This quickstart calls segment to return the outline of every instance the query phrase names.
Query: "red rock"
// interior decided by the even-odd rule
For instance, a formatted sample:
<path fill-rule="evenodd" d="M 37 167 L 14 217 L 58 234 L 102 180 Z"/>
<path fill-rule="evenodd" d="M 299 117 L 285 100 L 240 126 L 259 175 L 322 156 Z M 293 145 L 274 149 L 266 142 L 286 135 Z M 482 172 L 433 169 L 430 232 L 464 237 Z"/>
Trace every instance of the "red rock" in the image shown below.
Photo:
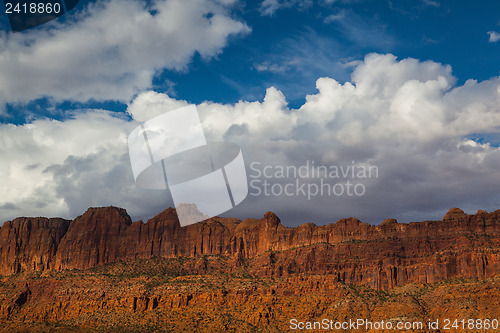
<path fill-rule="evenodd" d="M 386 218 L 388 219 L 384 219 L 384 220 L 381 224 L 382 226 L 387 225 L 397 224 L 397 220 L 392 218 Z"/>
<path fill-rule="evenodd" d="M 101 263 L 116 261 L 124 256 L 121 246 L 122 236 L 131 224 L 131 220 L 124 209 L 113 207 L 107 207 L 103 208 L 89 208 L 83 215 L 78 217 L 71 223 L 65 235 L 59 244 L 57 253 L 55 257 L 55 269 L 75 268 L 82 269 L 92 267 Z"/>
<path fill-rule="evenodd" d="M 26 271 L 54 269 L 58 270 L 75 268 L 84 269 L 115 261 L 140 258 L 221 255 L 231 258 L 236 266 L 241 265 L 245 260 L 249 260 L 249 269 L 254 275 L 269 276 L 287 276 L 298 273 L 330 275 L 341 281 L 366 284 L 378 289 L 388 289 L 414 282 L 424 283 L 437 281 L 456 276 L 479 278 L 489 277 L 500 273 L 500 210 L 490 213 L 480 211 L 474 215 L 468 215 L 458 208 L 451 209 L 441 221 L 414 222 L 407 224 L 388 218 L 380 226 L 373 226 L 353 218 L 342 219 L 332 224 L 317 226 L 311 223 L 294 228 L 284 227 L 275 213 L 269 212 L 260 220 L 248 219 L 242 222 L 236 219 L 215 217 L 186 227 L 180 227 L 175 209 L 170 208 L 145 223 L 141 221 L 132 223 L 125 210 L 115 207 L 91 208 L 73 221 L 39 218 L 19 218 L 11 222 L 6 222 L 0 229 L 0 274 L 10 274 Z M 201 261 L 192 270 L 203 273 L 207 268 L 206 263 Z"/>
<path fill-rule="evenodd" d="M 443 219 L 444 221 L 451 220 L 461 220 L 466 219 L 469 217 L 468 216 L 464 211 L 459 208 L 451 208 L 445 215 Z"/>
<path fill-rule="evenodd" d="M 6 275 L 16 273 L 23 271 L 41 271 L 47 269 L 55 268 L 54 263 L 54 258 L 58 249 L 58 245 L 65 234 L 71 222 L 69 221 L 57 218 L 48 219 L 40 217 L 34 218 L 21 217 L 11 221 L 5 222 L 0 229 L 0 274 Z"/>

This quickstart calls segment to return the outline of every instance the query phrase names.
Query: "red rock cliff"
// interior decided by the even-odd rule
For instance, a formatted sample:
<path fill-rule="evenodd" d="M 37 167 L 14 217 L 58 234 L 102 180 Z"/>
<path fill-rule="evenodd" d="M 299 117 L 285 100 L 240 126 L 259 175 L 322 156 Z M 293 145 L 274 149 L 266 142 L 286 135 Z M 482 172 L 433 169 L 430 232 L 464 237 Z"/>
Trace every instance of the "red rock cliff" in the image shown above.
<path fill-rule="evenodd" d="M 284 227 L 275 213 L 269 212 L 261 219 L 249 219 L 242 221 L 236 219 L 215 217 L 206 221 L 181 228 L 174 209 L 169 208 L 146 223 L 140 221 L 132 223 L 125 210 L 115 207 L 91 208 L 73 221 L 41 218 L 19 218 L 5 223 L 0 229 L 0 273 L 5 275 L 25 271 L 54 269 L 58 270 L 72 268 L 85 269 L 101 264 L 127 259 L 208 255 L 225 255 L 234 260 L 235 265 L 248 260 L 252 274 L 267 276 L 284 276 L 297 273 L 329 274 L 345 282 L 366 284 L 378 289 L 387 289 L 413 282 L 433 282 L 460 275 L 476 278 L 484 278 L 500 273 L 500 210 L 490 213 L 479 211 L 474 215 L 468 215 L 458 208 L 451 209 L 441 221 L 431 221 L 402 224 L 393 219 L 386 219 L 381 225 L 373 226 L 353 218 L 342 219 L 326 226 L 317 226 L 311 223 L 294 228 Z"/>

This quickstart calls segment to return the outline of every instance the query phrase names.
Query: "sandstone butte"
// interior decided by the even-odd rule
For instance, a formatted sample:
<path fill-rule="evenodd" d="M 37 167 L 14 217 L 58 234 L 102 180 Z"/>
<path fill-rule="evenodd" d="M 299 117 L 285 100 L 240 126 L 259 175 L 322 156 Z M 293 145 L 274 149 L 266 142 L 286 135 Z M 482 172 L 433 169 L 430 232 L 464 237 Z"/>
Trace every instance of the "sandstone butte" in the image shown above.
<path fill-rule="evenodd" d="M 0 275 L 8 276 L 16 273 L 55 271 L 74 269 L 84 270 L 101 265 L 126 260 L 161 258 L 194 258 L 206 255 L 217 255 L 229 258 L 231 265 L 237 267 L 252 259 L 252 276 L 285 278 L 303 274 L 328 276 L 336 281 L 350 284 L 365 285 L 377 290 L 389 290 L 412 283 L 432 283 L 455 277 L 478 279 L 490 278 L 500 273 L 500 210 L 492 212 L 479 211 L 474 215 L 468 215 L 458 208 L 452 208 L 441 221 L 399 223 L 393 219 L 385 219 L 381 225 L 371 225 L 352 218 L 341 219 L 335 223 L 319 226 L 309 223 L 293 228 L 284 227 L 275 213 L 269 212 L 261 219 L 242 220 L 216 217 L 185 227 L 180 227 L 175 210 L 171 207 L 145 223 L 141 221 L 133 222 L 124 209 L 113 207 L 89 208 L 83 215 L 71 221 L 58 218 L 31 218 L 21 217 L 4 223 L 0 230 Z"/>

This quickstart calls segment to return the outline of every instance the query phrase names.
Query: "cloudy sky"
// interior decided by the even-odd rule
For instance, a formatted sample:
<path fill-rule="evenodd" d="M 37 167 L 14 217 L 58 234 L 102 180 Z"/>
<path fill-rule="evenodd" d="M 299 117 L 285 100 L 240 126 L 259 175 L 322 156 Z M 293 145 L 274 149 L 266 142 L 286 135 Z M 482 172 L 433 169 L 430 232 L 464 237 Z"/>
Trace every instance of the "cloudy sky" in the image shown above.
<path fill-rule="evenodd" d="M 268 210 L 275 211 L 287 227 L 310 221 L 322 225 L 350 215 L 376 225 L 389 216 L 404 222 L 441 218 L 450 207 L 460 207 L 470 214 L 482 208 L 489 211 L 500 209 L 500 3 L 491 1 L 390 0 L 274 0 L 252 1 L 220 0 L 82 0 L 71 12 L 53 21 L 22 32 L 12 33 L 6 14 L 0 14 L 0 223 L 18 216 L 42 216 L 74 218 L 91 206 L 113 205 L 126 208 L 134 220 L 150 218 L 173 204 L 170 192 L 141 189 L 134 183 L 126 140 L 132 130 L 154 116 L 195 103 L 208 141 L 232 141 L 241 147 L 252 187 L 245 201 L 223 216 L 260 218 Z M 309 164 L 328 167 L 376 166 L 378 177 L 302 178 L 257 175 L 265 167 L 298 167 Z M 288 183 L 295 192 L 297 183 L 346 186 L 347 181 L 364 186 L 363 195 L 304 195 L 298 190 L 294 195 L 276 194 Z M 263 180 L 275 186 L 275 193 L 263 194 Z"/>

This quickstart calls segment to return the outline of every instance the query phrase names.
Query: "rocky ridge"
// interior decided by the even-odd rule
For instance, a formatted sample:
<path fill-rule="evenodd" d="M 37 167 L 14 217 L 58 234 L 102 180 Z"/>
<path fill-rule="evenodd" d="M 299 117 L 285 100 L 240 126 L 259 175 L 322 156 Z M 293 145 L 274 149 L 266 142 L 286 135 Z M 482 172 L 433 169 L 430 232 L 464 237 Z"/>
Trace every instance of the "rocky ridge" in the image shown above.
<path fill-rule="evenodd" d="M 242 220 L 216 217 L 185 227 L 180 227 L 175 209 L 169 208 L 145 223 L 141 221 L 133 222 L 124 209 L 113 207 L 90 208 L 82 215 L 73 220 L 22 217 L 4 223 L 0 230 L 0 274 L 9 275 L 23 272 L 74 269 L 86 269 L 117 261 L 154 258 L 202 257 L 209 254 L 227 257 L 233 269 L 247 264 L 252 275 L 263 277 L 287 277 L 296 274 L 313 274 L 328 275 L 337 281 L 358 284 L 364 284 L 380 290 L 391 289 L 411 283 L 428 283 L 459 276 L 476 279 L 488 278 L 500 273 L 500 210 L 490 213 L 479 211 L 473 215 L 468 215 L 458 208 L 452 208 L 441 221 L 399 223 L 393 219 L 387 219 L 380 225 L 371 225 L 352 218 L 341 219 L 335 223 L 319 226 L 309 223 L 293 228 L 284 227 L 275 213 L 269 212 L 261 219 Z M 198 274 L 203 271 L 203 266 L 196 268 Z"/>

